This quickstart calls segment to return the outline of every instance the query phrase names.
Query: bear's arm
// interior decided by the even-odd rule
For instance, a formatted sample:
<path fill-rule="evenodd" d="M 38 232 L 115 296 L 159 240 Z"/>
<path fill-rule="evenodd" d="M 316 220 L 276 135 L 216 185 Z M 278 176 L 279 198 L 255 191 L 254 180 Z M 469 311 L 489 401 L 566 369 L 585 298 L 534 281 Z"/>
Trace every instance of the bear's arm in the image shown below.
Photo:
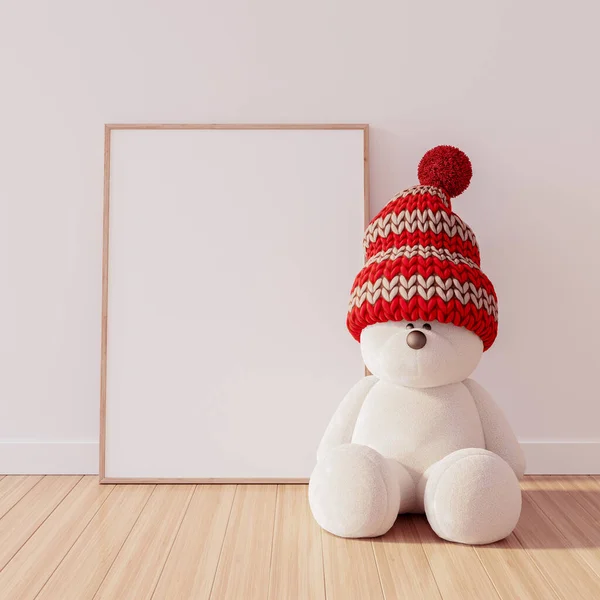
<path fill-rule="evenodd" d="M 471 379 L 467 379 L 463 382 L 474 399 L 478 410 L 484 433 L 486 449 L 496 454 L 506 461 L 512 468 L 518 479 L 522 479 L 525 469 L 525 460 L 522 449 L 503 412 L 490 395 L 480 384 Z"/>
<path fill-rule="evenodd" d="M 338 407 L 331 420 L 324 434 L 317 451 L 317 462 L 324 453 L 343 444 L 350 443 L 356 422 L 366 396 L 369 391 L 378 380 L 375 376 L 369 376 L 363 378 L 354 385 L 346 395 Z"/>

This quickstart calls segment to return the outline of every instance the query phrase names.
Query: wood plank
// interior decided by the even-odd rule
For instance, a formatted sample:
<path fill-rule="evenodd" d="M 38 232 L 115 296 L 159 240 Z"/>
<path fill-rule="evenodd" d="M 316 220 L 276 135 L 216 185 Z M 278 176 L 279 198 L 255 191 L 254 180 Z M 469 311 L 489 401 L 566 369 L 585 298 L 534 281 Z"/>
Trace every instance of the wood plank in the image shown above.
<path fill-rule="evenodd" d="M 0 570 L 2 570 L 6 565 L 44 521 L 48 516 L 80 480 L 82 476 L 45 476 L 0 520 Z"/>
<path fill-rule="evenodd" d="M 384 598 L 371 539 L 352 539 L 340 538 L 322 530 L 323 557 L 326 592 L 326 600 L 383 600 Z"/>
<path fill-rule="evenodd" d="M 424 516 L 413 514 L 412 519 L 414 523 L 439 589 L 444 600 L 479 600 L 483 598 L 490 600 L 500 597 L 481 562 L 473 546 L 464 545 L 445 541 L 438 537 L 430 527 Z"/>
<path fill-rule="evenodd" d="M 560 478 L 559 484 L 565 489 L 578 492 L 575 497 L 580 504 L 593 515 L 598 515 L 600 512 L 600 481 L 592 477 L 575 477 L 572 481 L 565 478 Z"/>
<path fill-rule="evenodd" d="M 306 485 L 278 485 L 269 590 L 269 600 L 280 600 L 286 598 L 304 598 L 312 600 L 325 600 L 322 545 L 320 528 L 313 518 L 308 503 L 308 489 Z"/>
<path fill-rule="evenodd" d="M 275 485 L 238 485 L 236 492 L 211 595 L 214 600 L 250 600 L 257 599 L 264 600 L 268 596 L 269 576 L 277 489 Z"/>
<path fill-rule="evenodd" d="M 36 600 L 85 600 L 93 597 L 134 525 L 153 490 L 154 486 L 135 485 L 115 488 L 85 529 L 42 589 Z"/>
<path fill-rule="evenodd" d="M 98 600 L 111 600 L 128 597 L 138 600 L 150 599 L 153 593 L 194 491 L 194 485 L 165 485 L 156 487 L 150 499 L 146 505 L 94 598 Z"/>
<path fill-rule="evenodd" d="M 442 599 L 414 524 L 410 516 L 402 515 L 398 519 L 390 531 L 382 537 L 372 540 L 379 573 L 384 593 L 386 599 L 399 598 L 433 600 Z"/>
<path fill-rule="evenodd" d="M 95 477 L 7 477 L 0 481 L 1 489 L 15 500 L 0 522 L 0 551 L 6 565 L 0 573 L 0 596 L 15 599 L 37 598 L 75 600 L 121 597 L 166 599 L 289 598 L 324 599 L 324 578 L 328 599 L 460 598 L 547 599 L 597 599 L 600 586 L 600 576 L 593 572 L 600 566 L 600 482 L 592 477 L 537 476 L 525 479 L 523 513 L 514 535 L 493 545 L 473 547 L 448 543 L 436 537 L 422 516 L 401 517 L 387 535 L 373 540 L 343 540 L 320 530 L 310 515 L 304 486 L 243 486 L 239 498 L 233 486 L 186 486 L 158 487 L 148 504 L 152 486 L 98 486 Z"/>
<path fill-rule="evenodd" d="M 99 486 L 97 476 L 87 476 L 81 480 L 35 532 L 0 573 L 0 589 L 7 598 L 17 599 L 34 598 L 43 586 L 89 522 L 112 491 L 112 486 Z"/>
<path fill-rule="evenodd" d="M 554 526 L 565 538 L 565 546 L 573 549 L 598 576 L 600 576 L 600 509 L 592 508 L 594 515 L 589 512 L 577 501 L 577 495 L 581 492 L 572 492 L 560 486 L 559 483 L 535 477 L 532 483 L 533 488 L 527 494 L 550 520 Z M 548 489 L 548 483 L 554 488 Z M 600 590 L 600 578 L 598 584 Z"/>
<path fill-rule="evenodd" d="M 497 592 L 503 600 L 526 599 L 535 600 L 539 599 L 550 600 L 558 597 L 553 588 L 536 566 L 533 560 L 524 550 L 515 535 L 511 534 L 508 538 L 489 545 L 475 547 L 475 551 L 495 587 Z"/>
<path fill-rule="evenodd" d="M 575 489 L 588 489 L 598 491 L 600 491 L 600 477 L 589 475 L 582 475 L 566 476 L 551 476 L 563 485 Z"/>
<path fill-rule="evenodd" d="M 236 485 L 200 485 L 197 486 L 168 558 L 152 599 L 157 600 L 171 600 L 177 598 L 185 599 L 204 600 L 209 598 L 235 494 Z"/>
<path fill-rule="evenodd" d="M 588 478 L 585 476 L 574 476 L 552 475 L 528 475 L 520 482 L 522 490 L 526 492 L 537 489 L 557 490 L 562 489 L 559 483 L 563 480 L 567 482 L 569 486 L 574 485 L 576 480 Z"/>
<path fill-rule="evenodd" d="M 194 491 L 194 485 L 163 485 L 157 486 L 137 521 L 94 598 L 99 600 L 130 597 L 139 600 L 151 598 Z"/>
<path fill-rule="evenodd" d="M 567 539 L 572 539 L 577 546 L 585 540 L 574 537 L 574 531 L 585 536 L 589 533 L 599 534 L 600 520 L 600 486 L 590 477 L 540 476 L 530 477 L 527 493 L 541 509 L 554 523 Z M 586 538 L 587 545 L 597 545 L 595 536 L 592 540 Z M 585 531 L 593 523 L 594 532 Z M 554 516 L 561 517 L 554 521 Z M 564 531 L 559 524 L 565 527 Z"/>
<path fill-rule="evenodd" d="M 600 515 L 600 483 L 594 478 L 590 476 L 553 476 L 551 477 L 546 477 L 543 483 L 541 479 L 536 480 L 537 485 L 543 485 L 545 489 L 563 489 L 574 493 L 573 496 L 580 505 L 593 515 Z"/>
<path fill-rule="evenodd" d="M 600 483 L 590 476 L 571 476 L 554 475 L 550 476 L 541 476 L 529 477 L 525 488 L 527 491 L 538 490 L 544 490 L 555 496 L 560 497 L 562 493 L 568 492 L 568 495 L 575 500 L 592 515 L 600 515 Z"/>
<path fill-rule="evenodd" d="M 0 519 L 26 494 L 44 477 L 42 476 L 6 476 L 0 483 Z"/>
<path fill-rule="evenodd" d="M 560 598 L 567 600 L 597 600 L 598 580 L 594 574 L 581 560 L 573 550 L 566 547 L 566 539 L 525 492 L 523 496 L 523 504 L 521 516 L 514 533 L 516 537 Z"/>

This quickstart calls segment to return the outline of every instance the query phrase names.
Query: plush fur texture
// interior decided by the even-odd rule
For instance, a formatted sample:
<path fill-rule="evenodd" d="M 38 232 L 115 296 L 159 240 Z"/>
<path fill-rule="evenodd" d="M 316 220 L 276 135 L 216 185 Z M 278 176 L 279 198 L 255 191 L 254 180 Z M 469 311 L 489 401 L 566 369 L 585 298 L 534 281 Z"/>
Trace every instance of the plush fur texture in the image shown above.
<path fill-rule="evenodd" d="M 317 465 L 310 480 L 309 499 L 314 517 L 324 529 L 342 537 L 369 537 L 385 533 L 392 525 L 397 514 L 403 512 L 425 512 L 433 529 L 439 536 L 451 541 L 474 544 L 485 544 L 504 538 L 512 531 L 520 515 L 521 497 L 518 482 L 524 471 L 524 458 L 518 443 L 501 410 L 481 386 L 468 378 L 477 365 L 483 352 L 482 341 L 469 330 L 449 324 L 402 321 L 376 324 L 363 329 L 361 344 L 364 359 L 373 376 L 364 378 L 352 388 L 331 420 L 319 447 Z M 411 348 L 406 341 L 410 331 L 421 331 L 427 342 L 421 349 Z"/>
<path fill-rule="evenodd" d="M 407 329 L 408 323 L 404 321 L 380 323 L 372 325 L 363 330 L 360 341 L 363 360 L 368 369 L 382 380 L 409 388 L 432 388 L 463 381 L 473 372 L 480 360 L 483 352 L 483 344 L 480 338 L 469 330 L 446 323 L 430 323 L 431 330 L 423 329 L 424 321 L 411 321 L 412 329 Z M 423 332 L 427 339 L 426 345 L 417 352 L 407 345 L 407 335 L 414 330 Z"/>
<path fill-rule="evenodd" d="M 394 460 L 388 459 L 369 447 L 357 444 L 345 444 L 329 451 L 318 463 L 313 475 L 313 484 L 310 488 L 310 501 L 316 519 L 324 529 L 342 537 L 371 537 L 381 535 L 387 531 L 396 519 L 401 499 L 400 483 L 402 466 Z"/>
<path fill-rule="evenodd" d="M 423 476 L 419 489 L 423 496 L 424 510 L 432 529 L 442 538 L 451 541 L 473 544 L 485 544 L 494 542 L 504 538 L 510 534 L 516 525 L 521 512 L 521 493 L 515 473 L 506 462 L 495 454 L 486 450 L 475 448 L 469 448 L 456 451 L 431 466 Z"/>

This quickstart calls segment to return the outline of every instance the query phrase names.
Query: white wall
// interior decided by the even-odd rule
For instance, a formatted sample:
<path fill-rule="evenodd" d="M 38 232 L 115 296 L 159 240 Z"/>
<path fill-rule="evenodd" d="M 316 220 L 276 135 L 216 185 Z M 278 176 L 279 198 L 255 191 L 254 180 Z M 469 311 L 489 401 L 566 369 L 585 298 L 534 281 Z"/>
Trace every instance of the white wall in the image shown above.
<path fill-rule="evenodd" d="M 600 312 L 600 256 L 596 250 L 600 212 L 599 136 L 600 132 L 597 25 L 600 10 L 594 1 L 386 0 L 307 0 L 295 3 L 279 0 L 106 0 L 92 3 L 73 0 L 2 0 L 0 7 L 0 263 L 0 471 L 95 470 L 98 421 L 103 123 L 110 122 L 366 122 L 372 125 L 372 210 L 377 212 L 394 192 L 416 183 L 416 165 L 423 151 L 441 142 L 459 145 L 471 156 L 476 173 L 470 190 L 453 203 L 457 212 L 474 228 L 482 248 L 483 265 L 498 290 L 501 311 L 500 336 L 479 370 L 479 377 L 503 404 L 520 438 L 528 444 L 532 470 L 600 470 L 600 404 L 595 383 L 599 366 Z"/>

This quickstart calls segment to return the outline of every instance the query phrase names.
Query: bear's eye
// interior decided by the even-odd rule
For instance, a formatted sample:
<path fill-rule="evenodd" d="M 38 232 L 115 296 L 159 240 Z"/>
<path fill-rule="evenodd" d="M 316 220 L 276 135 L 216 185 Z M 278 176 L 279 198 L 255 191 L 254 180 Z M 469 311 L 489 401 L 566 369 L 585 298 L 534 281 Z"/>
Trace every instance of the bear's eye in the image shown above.
<path fill-rule="evenodd" d="M 423 329 L 427 330 L 431 330 L 431 325 L 429 323 L 425 323 L 423 326 Z"/>
<path fill-rule="evenodd" d="M 406 325 L 406 329 L 414 329 L 414 325 L 413 323 L 409 323 Z"/>

